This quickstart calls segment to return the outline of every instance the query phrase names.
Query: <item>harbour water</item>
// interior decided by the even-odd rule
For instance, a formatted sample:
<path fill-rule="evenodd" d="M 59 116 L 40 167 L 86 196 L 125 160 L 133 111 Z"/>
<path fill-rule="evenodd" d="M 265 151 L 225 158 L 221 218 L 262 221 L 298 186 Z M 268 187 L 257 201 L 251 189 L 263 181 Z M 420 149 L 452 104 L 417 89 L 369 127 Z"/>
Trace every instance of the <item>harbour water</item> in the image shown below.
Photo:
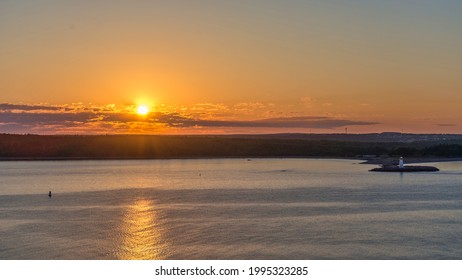
<path fill-rule="evenodd" d="M 442 171 L 434 173 L 376 173 L 366 171 L 373 167 L 349 160 L 303 159 L 200 159 L 196 160 L 115 160 L 93 161 L 22 161 L 0 162 L 0 259 L 462 259 L 462 162 L 434 163 Z"/>

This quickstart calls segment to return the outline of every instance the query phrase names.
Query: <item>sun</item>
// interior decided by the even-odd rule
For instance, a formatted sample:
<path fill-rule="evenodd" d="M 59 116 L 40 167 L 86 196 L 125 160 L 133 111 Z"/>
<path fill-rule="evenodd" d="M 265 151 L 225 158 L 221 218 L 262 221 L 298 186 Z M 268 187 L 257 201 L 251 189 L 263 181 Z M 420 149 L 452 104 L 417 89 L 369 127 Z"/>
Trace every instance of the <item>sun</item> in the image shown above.
<path fill-rule="evenodd" d="M 142 115 L 146 115 L 149 113 L 149 109 L 148 106 L 144 105 L 139 105 L 137 108 L 137 114 Z"/>

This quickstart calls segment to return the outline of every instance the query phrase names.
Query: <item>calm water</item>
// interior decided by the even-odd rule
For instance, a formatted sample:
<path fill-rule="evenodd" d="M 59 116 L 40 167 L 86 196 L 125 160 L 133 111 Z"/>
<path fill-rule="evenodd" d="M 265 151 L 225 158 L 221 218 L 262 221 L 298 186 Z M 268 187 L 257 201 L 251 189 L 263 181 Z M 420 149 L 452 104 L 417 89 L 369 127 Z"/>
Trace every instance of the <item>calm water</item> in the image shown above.
<path fill-rule="evenodd" d="M 462 162 L 433 163 L 443 171 L 436 173 L 421 173 L 407 174 L 366 172 L 373 166 L 359 164 L 355 161 L 339 160 L 287 159 L 215 159 L 211 160 L 74 161 L 0 162 L 0 259 L 462 259 Z M 52 199 L 47 196 L 50 189 L 53 193 Z"/>

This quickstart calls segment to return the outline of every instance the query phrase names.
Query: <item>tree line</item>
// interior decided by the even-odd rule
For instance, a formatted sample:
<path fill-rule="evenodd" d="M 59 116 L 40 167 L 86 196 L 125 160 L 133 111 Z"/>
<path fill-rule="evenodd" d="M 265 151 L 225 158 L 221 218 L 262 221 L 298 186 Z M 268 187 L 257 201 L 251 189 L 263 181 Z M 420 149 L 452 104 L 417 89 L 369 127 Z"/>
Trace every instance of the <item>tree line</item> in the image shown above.
<path fill-rule="evenodd" d="M 433 157 L 462 157 L 462 143 L 427 143 L 423 142 L 409 143 L 393 143 L 321 140 L 267 138 L 218 136 L 161 136 L 139 135 L 108 135 L 74 136 L 19 135 L 3 134 L 0 138 L 0 158 L 7 159 L 16 159 L 20 158 L 37 159 L 57 158 L 70 159 L 91 159 L 124 158 L 146 159 L 183 158 L 238 157 L 340 157 L 351 158 L 365 155 L 380 156 Z"/>

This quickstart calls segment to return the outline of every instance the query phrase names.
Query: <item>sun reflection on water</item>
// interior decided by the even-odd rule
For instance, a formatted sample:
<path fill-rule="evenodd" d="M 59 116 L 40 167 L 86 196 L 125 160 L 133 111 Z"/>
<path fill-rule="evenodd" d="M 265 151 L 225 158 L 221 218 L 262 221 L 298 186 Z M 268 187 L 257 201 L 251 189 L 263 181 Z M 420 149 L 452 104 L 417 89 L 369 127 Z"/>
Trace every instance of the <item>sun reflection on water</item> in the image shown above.
<path fill-rule="evenodd" d="M 121 243 L 116 254 L 118 259 L 129 260 L 142 260 L 165 259 L 165 253 L 167 248 L 167 244 L 163 237 L 162 230 L 158 215 L 153 205 L 152 201 L 141 199 L 136 201 L 133 205 L 128 206 L 122 222 L 120 230 L 122 237 Z"/>

